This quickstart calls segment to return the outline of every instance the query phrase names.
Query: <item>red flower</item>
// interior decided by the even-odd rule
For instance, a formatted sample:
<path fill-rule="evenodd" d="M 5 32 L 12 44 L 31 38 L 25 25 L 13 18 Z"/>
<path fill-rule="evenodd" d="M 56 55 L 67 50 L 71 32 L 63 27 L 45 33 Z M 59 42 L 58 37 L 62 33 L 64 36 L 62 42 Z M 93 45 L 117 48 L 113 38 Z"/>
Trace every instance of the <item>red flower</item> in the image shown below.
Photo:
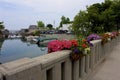
<path fill-rule="evenodd" d="M 82 44 L 82 47 L 85 48 L 88 46 L 86 44 Z"/>
<path fill-rule="evenodd" d="M 78 46 L 78 44 L 77 40 L 71 40 L 72 46 L 76 46 L 74 47 Z"/>

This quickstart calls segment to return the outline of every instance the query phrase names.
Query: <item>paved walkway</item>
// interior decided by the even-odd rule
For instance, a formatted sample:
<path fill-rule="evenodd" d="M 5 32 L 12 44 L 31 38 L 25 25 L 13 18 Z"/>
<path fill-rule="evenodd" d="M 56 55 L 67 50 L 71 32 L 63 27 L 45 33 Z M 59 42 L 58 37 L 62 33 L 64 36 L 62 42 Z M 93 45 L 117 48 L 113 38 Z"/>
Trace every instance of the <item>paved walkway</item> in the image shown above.
<path fill-rule="evenodd" d="M 105 58 L 107 59 L 101 64 L 103 65 L 100 65 L 100 67 L 95 73 L 92 79 L 90 80 L 120 80 L 120 41 L 117 46 L 116 46 L 112 52 L 108 57 L 109 58 Z"/>

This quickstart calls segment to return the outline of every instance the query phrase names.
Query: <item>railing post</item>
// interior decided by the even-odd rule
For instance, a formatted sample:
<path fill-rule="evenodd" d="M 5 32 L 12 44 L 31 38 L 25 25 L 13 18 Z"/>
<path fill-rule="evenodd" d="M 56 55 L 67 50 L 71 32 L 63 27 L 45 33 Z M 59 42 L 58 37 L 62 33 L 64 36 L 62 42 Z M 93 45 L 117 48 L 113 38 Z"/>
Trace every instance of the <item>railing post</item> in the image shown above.
<path fill-rule="evenodd" d="M 81 75 L 82 79 L 85 75 L 85 57 L 82 57 L 81 60 L 81 71 L 80 69 L 81 73 L 80 71 Z"/>
<path fill-rule="evenodd" d="M 92 71 L 93 65 L 93 56 L 92 51 L 89 57 L 89 67 Z"/>
<path fill-rule="evenodd" d="M 60 63 L 56 63 L 53 69 L 53 77 L 54 75 L 53 80 L 61 80 L 61 64 Z"/>
<path fill-rule="evenodd" d="M 3 80 L 3 76 L 0 72 L 0 80 Z"/>
<path fill-rule="evenodd" d="M 118 41 L 120 42 L 120 34 L 118 37 Z"/>
<path fill-rule="evenodd" d="M 97 45 L 96 48 L 97 46 L 96 51 L 97 57 L 96 55 L 97 59 L 96 62 L 97 60 L 96 65 L 99 61 L 99 48 L 100 44 L 99 46 L 100 43 L 96 44 Z"/>
<path fill-rule="evenodd" d="M 79 80 L 79 60 L 75 61 L 74 60 L 72 65 L 73 67 L 72 71 L 73 69 L 73 80 Z"/>
<path fill-rule="evenodd" d="M 101 58 L 102 54 L 102 47 L 100 42 L 99 45 L 99 49 L 98 47 L 99 57 L 99 61 L 100 61 L 102 57 Z"/>
<path fill-rule="evenodd" d="M 95 67 L 96 61 L 96 56 L 97 58 L 96 54 L 97 56 L 96 52 L 97 52 L 96 48 L 96 46 L 97 48 L 96 43 L 93 48 L 93 67 Z"/>
<path fill-rule="evenodd" d="M 72 80 L 72 63 L 70 59 L 68 58 L 65 62 L 65 80 Z"/>
<path fill-rule="evenodd" d="M 89 63 L 90 57 L 91 56 L 87 55 L 85 57 L 85 72 L 88 73 L 89 71 Z"/>
<path fill-rule="evenodd" d="M 94 67 L 94 58 L 95 60 L 94 56 L 95 58 L 94 53 L 94 47 L 93 49 L 94 45 L 91 49 L 91 53 L 90 56 L 91 54 L 90 59 L 90 68 L 93 69 Z"/>
<path fill-rule="evenodd" d="M 46 70 L 42 70 L 41 79 L 42 80 L 47 80 L 47 77 Z"/>

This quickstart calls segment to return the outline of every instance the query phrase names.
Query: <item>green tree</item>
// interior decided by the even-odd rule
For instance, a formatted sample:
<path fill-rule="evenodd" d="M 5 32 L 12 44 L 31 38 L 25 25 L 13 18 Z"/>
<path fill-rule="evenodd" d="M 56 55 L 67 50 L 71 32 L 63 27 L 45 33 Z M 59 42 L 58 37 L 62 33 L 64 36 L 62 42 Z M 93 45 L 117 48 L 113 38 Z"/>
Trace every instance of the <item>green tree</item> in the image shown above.
<path fill-rule="evenodd" d="M 102 22 L 104 32 L 109 32 L 113 30 L 115 30 L 114 23 L 114 16 L 112 15 L 113 13 L 114 12 L 110 9 L 106 9 L 101 15 L 101 16 L 103 23 Z"/>
<path fill-rule="evenodd" d="M 86 12 L 84 11 L 80 11 L 75 17 L 73 22 L 72 29 L 77 36 L 79 36 L 79 34 L 85 35 L 86 36 L 90 31 L 89 32 L 90 28 L 89 30 L 90 26 L 89 28 L 90 24 L 88 20 L 88 17 L 86 16 L 88 16 Z M 88 32 L 85 32 L 86 31 Z"/>
<path fill-rule="evenodd" d="M 66 18 L 66 23 L 70 23 L 70 19 L 68 18 Z"/>
<path fill-rule="evenodd" d="M 51 24 L 47 24 L 46 28 L 47 26 L 50 30 L 53 29 L 53 25 Z"/>
<path fill-rule="evenodd" d="M 117 29 L 118 31 L 120 20 L 119 22 L 120 16 L 120 1 L 118 0 L 104 0 L 106 1 L 100 4 L 101 3 L 99 3 L 91 5 L 87 10 L 89 15 L 89 19 L 93 26 L 92 27 L 92 31 L 96 33 L 105 32 L 109 32 Z"/>
<path fill-rule="evenodd" d="M 87 8 L 88 16 L 89 23 L 91 23 L 91 24 L 90 28 L 91 26 L 91 31 L 95 33 L 99 33 L 103 31 L 102 29 L 103 29 L 101 25 L 102 21 L 101 20 L 101 14 L 100 16 L 102 9 L 102 7 L 100 3 L 95 3 L 97 4 L 94 4 L 90 6 Z"/>
<path fill-rule="evenodd" d="M 119 30 L 120 26 L 120 0 L 114 0 L 113 3 L 113 5 L 111 6 L 112 12 L 113 10 L 115 24 L 117 31 Z"/>
<path fill-rule="evenodd" d="M 60 30 L 60 27 L 56 27 L 55 31 L 56 30 Z"/>
<path fill-rule="evenodd" d="M 0 22 L 0 30 L 3 29 L 4 29 L 4 27 L 3 22 Z"/>
<path fill-rule="evenodd" d="M 104 32 L 109 32 L 113 30 L 115 30 L 114 24 L 114 20 L 113 9 L 112 11 L 111 7 L 113 4 L 113 2 L 109 0 L 105 0 L 105 2 L 101 4 L 102 8 L 102 12 L 101 12 L 100 16 L 102 23 L 101 24 L 103 27 Z"/>
<path fill-rule="evenodd" d="M 120 17 L 120 0 L 105 0 L 105 2 L 101 3 L 96 3 L 92 5 L 88 6 L 86 11 L 81 11 L 74 17 L 73 26 L 72 24 L 72 29 L 76 34 L 80 34 L 84 29 L 88 31 L 87 32 L 97 33 L 110 32 L 114 30 L 118 30 L 120 27 L 120 19 L 119 21 Z"/>
<path fill-rule="evenodd" d="M 39 28 L 44 28 L 45 26 L 45 24 L 41 21 L 37 21 L 37 24 Z"/>
<path fill-rule="evenodd" d="M 63 24 L 67 24 L 70 23 L 70 19 L 68 17 L 62 16 L 61 19 L 60 26 L 58 27 L 62 27 Z"/>
<path fill-rule="evenodd" d="M 66 17 L 64 16 L 61 17 L 61 22 L 64 23 L 66 23 Z"/>
<path fill-rule="evenodd" d="M 40 31 L 39 30 L 35 30 L 33 33 L 33 35 L 38 36 L 40 36 Z"/>

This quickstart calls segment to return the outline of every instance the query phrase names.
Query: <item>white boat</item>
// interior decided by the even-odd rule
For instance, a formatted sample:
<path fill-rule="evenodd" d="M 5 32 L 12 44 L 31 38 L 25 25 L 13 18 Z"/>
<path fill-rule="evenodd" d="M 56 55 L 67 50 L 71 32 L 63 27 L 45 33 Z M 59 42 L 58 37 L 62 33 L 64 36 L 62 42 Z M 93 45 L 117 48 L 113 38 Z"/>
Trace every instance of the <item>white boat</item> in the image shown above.
<path fill-rule="evenodd" d="M 9 35 L 8 38 L 12 39 L 21 38 L 22 36 L 21 35 L 15 36 L 17 35 Z"/>

